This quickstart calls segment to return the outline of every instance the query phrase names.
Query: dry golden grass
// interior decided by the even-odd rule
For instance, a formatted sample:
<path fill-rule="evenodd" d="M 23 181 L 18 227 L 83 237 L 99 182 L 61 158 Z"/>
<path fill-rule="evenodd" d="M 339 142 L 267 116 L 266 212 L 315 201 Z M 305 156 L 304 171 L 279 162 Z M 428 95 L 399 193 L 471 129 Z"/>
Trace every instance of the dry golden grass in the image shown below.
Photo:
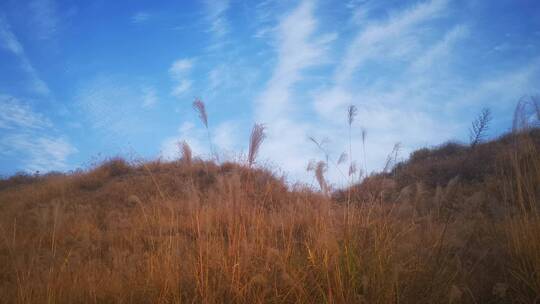
<path fill-rule="evenodd" d="M 338 192 L 331 197 L 302 186 L 287 186 L 284 181 L 267 170 L 234 163 L 217 164 L 192 158 L 189 146 L 183 146 L 183 159 L 168 163 L 157 161 L 136 165 L 116 158 L 85 172 L 3 180 L 0 189 L 0 292 L 2 303 L 513 303 L 534 303 L 540 300 L 540 223 L 539 210 L 540 164 L 537 137 L 525 132 L 506 140 L 507 144 L 497 152 L 495 169 L 481 179 L 439 179 L 444 182 L 432 186 L 421 176 L 442 170 L 432 158 L 438 151 L 429 151 L 422 166 L 415 160 L 395 168 L 401 171 L 369 177 L 363 184 L 347 190 L 347 204 Z M 470 164 L 460 153 L 451 156 L 460 164 Z M 495 142 L 475 146 L 477 152 L 491 145 L 499 147 Z"/>

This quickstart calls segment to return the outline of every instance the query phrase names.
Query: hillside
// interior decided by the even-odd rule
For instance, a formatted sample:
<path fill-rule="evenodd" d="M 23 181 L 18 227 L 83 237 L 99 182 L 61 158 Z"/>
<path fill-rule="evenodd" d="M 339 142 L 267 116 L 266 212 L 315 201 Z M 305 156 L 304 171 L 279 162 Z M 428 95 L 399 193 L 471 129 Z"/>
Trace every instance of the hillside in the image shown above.
<path fill-rule="evenodd" d="M 449 142 L 430 148 L 423 148 L 413 152 L 407 160 L 396 164 L 389 172 L 383 172 L 371 175 L 358 184 L 351 187 L 352 201 L 360 202 L 372 199 L 383 192 L 386 196 L 385 201 L 398 201 L 411 192 L 413 188 L 420 188 L 424 191 L 439 192 L 448 185 L 457 186 L 458 190 L 470 195 L 478 194 L 495 196 L 490 198 L 498 202 L 491 204 L 493 208 L 503 207 L 499 202 L 503 200 L 500 185 L 503 179 L 516 170 L 515 165 L 516 158 L 522 154 L 536 160 L 535 152 L 540 146 L 540 128 L 532 128 L 517 136 L 511 133 L 505 134 L 493 140 L 481 143 L 474 147 L 454 142 Z M 334 199 L 338 201 L 345 201 L 349 189 L 345 189 L 334 192 Z M 518 168 L 523 170 L 536 169 L 534 168 Z"/>
<path fill-rule="evenodd" d="M 89 169 L 66 174 L 56 173 L 40 176 L 17 175 L 0 181 L 0 293 L 6 303 L 399 303 L 534 303 L 540 296 L 540 218 L 538 212 L 540 192 L 540 129 L 530 129 L 472 147 L 451 143 L 415 151 L 409 160 L 396 165 L 391 171 L 370 176 L 361 183 L 328 196 L 304 186 L 287 186 L 283 179 L 268 170 L 241 163 L 217 163 L 194 158 L 188 153 L 177 162 L 128 162 L 120 158 L 112 159 Z"/>

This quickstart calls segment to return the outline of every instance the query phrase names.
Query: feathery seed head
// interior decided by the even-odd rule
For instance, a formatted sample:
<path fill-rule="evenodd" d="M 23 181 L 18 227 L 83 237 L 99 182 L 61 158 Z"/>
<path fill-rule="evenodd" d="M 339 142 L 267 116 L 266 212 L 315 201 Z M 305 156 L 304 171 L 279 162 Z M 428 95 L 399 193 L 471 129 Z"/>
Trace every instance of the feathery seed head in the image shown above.
<path fill-rule="evenodd" d="M 250 140 L 249 148 L 248 159 L 249 166 L 252 166 L 255 161 L 257 155 L 261 144 L 264 139 L 266 136 L 264 131 L 266 127 L 262 124 L 255 123 L 251 133 Z"/>
<path fill-rule="evenodd" d="M 338 165 L 343 163 L 347 161 L 348 156 L 347 153 L 343 152 L 340 156 L 337 162 Z"/>
<path fill-rule="evenodd" d="M 197 112 L 199 116 L 199 117 L 207 129 L 208 127 L 208 118 L 204 103 L 201 99 L 197 98 L 196 99 L 193 103 L 193 107 Z"/>
<path fill-rule="evenodd" d="M 183 141 L 179 143 L 178 144 L 181 154 L 181 159 L 188 164 L 190 164 L 192 159 L 192 151 L 189 145 L 186 141 Z"/>
<path fill-rule="evenodd" d="M 349 126 L 351 126 L 353 122 L 355 117 L 357 114 L 357 107 L 354 105 L 350 105 L 348 108 L 348 120 Z"/>

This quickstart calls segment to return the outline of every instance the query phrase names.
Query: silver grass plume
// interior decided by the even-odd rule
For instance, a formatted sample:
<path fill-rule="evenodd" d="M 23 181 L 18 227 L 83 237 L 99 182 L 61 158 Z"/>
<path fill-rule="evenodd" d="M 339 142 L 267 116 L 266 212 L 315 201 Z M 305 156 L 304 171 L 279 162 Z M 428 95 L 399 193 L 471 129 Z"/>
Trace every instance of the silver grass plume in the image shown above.
<path fill-rule="evenodd" d="M 259 150 L 260 146 L 265 138 L 266 137 L 265 130 L 265 126 L 261 124 L 255 123 L 252 130 L 250 138 L 248 158 L 248 162 L 250 167 L 252 166 L 255 161 L 257 155 Z"/>

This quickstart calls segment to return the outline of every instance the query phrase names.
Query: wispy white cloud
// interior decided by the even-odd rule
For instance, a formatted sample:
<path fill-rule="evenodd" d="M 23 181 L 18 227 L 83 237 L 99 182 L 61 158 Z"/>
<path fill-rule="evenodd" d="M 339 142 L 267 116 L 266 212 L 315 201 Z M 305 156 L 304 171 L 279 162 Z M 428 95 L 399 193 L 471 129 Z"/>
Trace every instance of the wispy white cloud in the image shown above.
<path fill-rule="evenodd" d="M 211 91 L 212 91 L 220 87 L 225 83 L 229 82 L 230 80 L 229 70 L 226 65 L 220 65 L 215 67 L 208 73 L 209 87 Z"/>
<path fill-rule="evenodd" d="M 320 65 L 326 55 L 326 48 L 329 41 L 331 40 L 319 38 L 324 36 L 314 37 L 316 29 L 316 20 L 313 14 L 314 4 L 310 1 L 303 1 L 300 5 L 282 19 L 277 28 L 276 34 L 277 52 L 277 63 L 267 84 L 265 89 L 260 95 L 257 100 L 257 119 L 271 120 L 279 117 L 284 114 L 290 113 L 291 102 L 290 101 L 293 85 L 302 79 L 302 72 L 308 68 Z"/>
<path fill-rule="evenodd" d="M 2 47 L 7 50 L 14 54 L 19 60 L 21 65 L 22 70 L 27 73 L 28 77 L 30 78 L 31 88 L 33 91 L 39 94 L 46 95 L 50 94 L 50 90 L 46 83 L 39 77 L 38 73 L 35 69 L 26 55 L 23 47 L 15 35 L 11 30 L 8 23 L 0 16 L 0 42 L 2 43 Z"/>
<path fill-rule="evenodd" d="M 24 56 L 24 51 L 22 46 L 19 42 L 18 40 L 10 29 L 8 24 L 0 17 L 0 38 L 2 38 L 2 46 L 7 50 L 18 56 Z"/>
<path fill-rule="evenodd" d="M 454 138 L 463 138 L 466 134 L 469 119 L 463 119 L 463 113 L 467 113 L 472 119 L 478 109 L 484 106 L 490 106 L 508 111 L 513 107 L 515 99 L 532 87 L 539 74 L 538 61 L 533 60 L 514 70 L 503 69 L 501 73 L 506 76 L 488 74 L 476 76 L 472 82 L 465 71 L 456 71 L 454 64 L 460 57 L 472 30 L 461 24 L 447 26 L 437 22 L 445 15 L 447 2 L 434 0 L 422 2 L 408 9 L 395 12 L 384 22 L 363 22 L 358 33 L 345 51 L 345 56 L 336 67 L 332 84 L 314 92 L 314 108 L 337 147 L 346 146 L 346 140 L 339 138 L 339 129 L 343 130 L 345 126 L 346 108 L 350 103 L 358 106 L 358 115 L 353 132 L 353 150 L 362 152 L 360 125 L 368 130 L 368 153 L 367 158 L 369 169 L 380 169 L 388 152 L 397 141 L 403 143 L 402 155 L 407 156 L 413 149 Z M 377 72 L 377 67 L 384 69 L 390 67 L 392 71 Z M 333 153 L 338 154 L 339 150 L 334 149 Z"/>
<path fill-rule="evenodd" d="M 256 28 L 253 37 L 259 39 L 264 39 L 265 41 L 269 41 L 269 39 L 276 29 L 275 30 L 274 24 L 278 15 L 275 8 L 277 2 L 270 0 L 258 1 L 253 10 L 254 21 Z"/>
<path fill-rule="evenodd" d="M 503 113 L 511 113 L 519 98 L 524 95 L 529 94 L 533 95 L 540 94 L 540 89 L 537 84 L 540 77 L 540 57 L 536 57 L 527 62 L 522 66 L 516 67 L 494 75 L 490 75 L 473 84 L 463 85 L 461 93 L 448 100 L 447 109 L 465 108 L 471 105 L 479 105 L 488 106 Z"/>
<path fill-rule="evenodd" d="M 128 76 L 115 74 L 104 74 L 88 80 L 77 87 L 73 97 L 74 103 L 71 109 L 73 117 L 92 135 L 95 142 L 86 153 L 90 154 L 106 150 L 112 153 L 123 153 L 130 149 L 139 153 L 155 152 L 156 133 L 163 131 L 164 121 L 160 115 L 167 116 L 161 112 L 165 105 L 157 107 L 159 92 L 158 87 L 149 84 L 142 80 L 138 80 Z"/>
<path fill-rule="evenodd" d="M 364 63 L 386 61 L 390 60 L 412 62 L 411 70 L 427 69 L 435 60 L 448 53 L 454 42 L 466 33 L 465 28 L 458 26 L 447 34 L 440 43 L 434 46 L 424 45 L 420 38 L 418 26 L 428 21 L 433 20 L 443 12 L 447 5 L 447 0 L 434 0 L 420 3 L 411 8 L 395 12 L 384 22 L 370 23 L 364 24 L 348 46 L 343 57 L 334 72 L 333 85 L 325 90 L 319 92 L 315 102 L 315 108 L 321 117 L 326 119 L 335 120 L 348 104 L 361 102 L 363 100 L 373 103 L 378 101 L 367 98 L 366 89 L 371 91 L 376 87 L 377 94 L 388 94 L 388 88 L 378 87 L 376 83 L 369 86 L 361 91 L 361 98 L 355 97 L 359 91 L 357 86 L 353 89 L 349 89 L 349 83 L 353 78 L 354 74 L 361 69 Z M 416 83 L 418 78 L 414 77 L 399 81 L 407 83 L 407 88 L 412 88 Z M 397 94 L 403 94 L 401 89 Z M 373 70 L 369 71 L 373 74 Z"/>
<path fill-rule="evenodd" d="M 435 64 L 439 65 L 441 64 L 440 59 L 448 58 L 449 53 L 452 52 L 454 45 L 462 39 L 467 36 L 468 32 L 468 28 L 462 25 L 458 25 L 446 33 L 443 39 L 430 48 L 421 56 L 412 62 L 411 67 L 415 72 L 424 72 Z M 443 63 L 448 61 L 443 61 Z"/>
<path fill-rule="evenodd" d="M 229 159 L 234 159 L 239 151 L 238 149 L 245 146 L 240 143 L 242 142 L 239 138 L 239 134 L 240 132 L 238 123 L 234 121 L 225 121 L 217 125 L 213 134 L 213 138 L 212 140 L 220 154 L 220 160 Z M 247 142 L 247 138 L 243 141 Z"/>
<path fill-rule="evenodd" d="M 68 168 L 67 160 L 69 156 L 77 152 L 77 149 L 70 144 L 65 138 L 58 138 L 45 135 L 40 135 L 19 133 L 9 135 L 4 137 L 0 146 L 4 155 L 16 154 L 24 163 L 23 167 L 25 171 L 34 172 L 36 171 L 45 172 L 56 170 L 64 170 Z"/>
<path fill-rule="evenodd" d="M 262 156 L 275 161 L 289 172 L 293 178 L 300 178 L 306 182 L 305 164 L 312 158 L 321 157 L 320 152 L 305 139 L 309 136 L 330 138 L 329 152 L 338 156 L 348 144 L 346 136 L 342 136 L 346 128 L 346 107 L 350 104 L 359 105 L 359 111 L 353 134 L 352 146 L 357 161 L 363 161 L 360 125 L 368 130 L 368 160 L 367 170 L 375 170 L 384 165 L 384 160 L 396 142 L 404 141 L 404 155 L 417 146 L 453 136 L 458 126 L 452 123 L 441 124 L 436 117 L 427 113 L 433 109 L 423 108 L 430 99 L 438 95 L 429 87 L 434 85 L 432 68 L 448 60 L 453 55 L 452 50 L 468 33 L 468 28 L 459 25 L 446 32 L 440 41 L 426 40 L 421 35 L 426 32 L 420 27 L 443 15 L 447 1 L 435 0 L 417 4 L 411 8 L 393 13 L 387 20 L 375 22 L 365 20 L 358 23 L 359 32 L 346 47 L 344 55 L 335 67 L 333 82 L 312 92 L 314 110 L 317 116 L 306 120 L 298 120 L 298 105 L 305 108 L 301 111 L 310 112 L 305 103 L 296 104 L 297 93 L 293 90 L 303 79 L 302 71 L 326 62 L 330 44 L 336 39 L 335 35 L 316 35 L 316 19 L 313 14 L 315 4 L 306 0 L 283 19 L 275 30 L 278 59 L 270 80 L 256 102 L 256 120 L 268 122 L 269 139 L 263 147 Z M 395 76 L 396 83 L 374 81 L 352 85 L 356 73 L 367 63 L 390 61 L 406 61 L 404 69 Z M 341 178 L 335 168 L 331 167 L 329 174 L 333 181 L 338 183 Z M 426 75 L 419 75 L 423 70 Z"/>
<path fill-rule="evenodd" d="M 113 76 L 110 77 L 101 77 L 92 81 L 89 81 L 79 88 L 75 97 L 77 108 L 82 116 L 87 118 L 93 128 L 106 131 L 109 136 L 123 135 L 131 129 L 125 122 L 126 118 L 129 118 L 129 105 L 126 101 L 132 102 L 135 96 L 127 85 L 118 82 Z"/>
<path fill-rule="evenodd" d="M 179 59 L 174 62 L 169 69 L 169 73 L 174 83 L 175 83 L 172 91 L 172 95 L 179 97 L 181 96 L 191 88 L 192 82 L 188 77 L 193 67 L 194 63 L 194 59 Z"/>
<path fill-rule="evenodd" d="M 229 8 L 230 4 L 229 0 L 205 0 L 206 19 L 209 25 L 208 31 L 212 33 L 217 37 L 222 37 L 228 33 L 230 29 L 230 26 L 226 14 Z"/>
<path fill-rule="evenodd" d="M 55 129 L 52 122 L 45 116 L 35 111 L 29 104 L 11 96 L 5 95 L 0 95 L 0 107 L 2 110 L 0 113 L 0 155 L 10 157 L 15 157 L 23 163 L 21 169 L 28 171 L 38 171 L 63 170 L 68 168 L 67 160 L 69 156 L 77 152 L 77 149 L 69 143 L 67 139 L 61 136 L 54 136 L 51 131 Z"/>
<path fill-rule="evenodd" d="M 131 139 L 147 127 L 145 124 L 149 124 L 148 115 L 143 115 L 145 106 L 151 106 L 154 102 L 155 92 L 152 87 L 143 86 L 141 95 L 141 86 L 133 83 L 116 75 L 102 75 L 90 80 L 78 87 L 74 98 L 76 107 L 74 109 L 87 125 L 102 133 L 101 136 L 111 142 L 120 145 L 125 145 L 127 140 Z"/>
<path fill-rule="evenodd" d="M 139 12 L 138 12 L 132 15 L 131 19 L 132 23 L 143 23 L 147 21 L 151 18 L 151 14 L 147 12 L 141 12 L 143 11 Z"/>
<path fill-rule="evenodd" d="M 192 82 L 192 81 L 187 79 L 183 79 L 178 82 L 178 83 L 173 89 L 172 94 L 177 97 L 179 97 L 181 96 L 191 88 Z"/>
<path fill-rule="evenodd" d="M 0 107 L 3 111 L 0 111 L 0 129 L 11 129 L 9 130 L 18 129 L 40 129 L 52 127 L 51 121 L 42 115 L 42 114 L 34 112 L 30 106 L 15 98 L 7 95 L 0 95 Z"/>
<path fill-rule="evenodd" d="M 289 171 L 293 180 L 304 176 L 306 164 L 313 152 L 308 146 L 298 143 L 306 140 L 311 128 L 305 123 L 295 122 L 295 106 L 299 105 L 293 101 L 294 86 L 303 80 L 303 73 L 306 69 L 320 65 L 324 62 L 327 55 L 327 45 L 333 39 L 325 39 L 326 35 L 317 34 L 317 21 L 314 15 L 314 3 L 310 1 L 303 1 L 296 7 L 282 18 L 275 31 L 275 36 L 277 52 L 277 62 L 270 79 L 256 101 L 256 111 L 255 116 L 256 120 L 266 123 L 268 134 L 268 138 L 261 150 L 261 157 L 270 159 Z"/>
<path fill-rule="evenodd" d="M 39 39 L 44 40 L 52 38 L 56 35 L 59 25 L 59 20 L 57 12 L 56 4 L 54 0 L 34 0 L 29 2 L 29 6 L 32 25 L 33 34 Z"/>
<path fill-rule="evenodd" d="M 447 7 L 447 0 L 434 0 L 423 2 L 409 9 L 395 13 L 387 21 L 380 23 L 370 24 L 355 37 L 347 49 L 345 56 L 335 72 L 335 80 L 339 85 L 349 80 L 354 72 L 366 61 L 375 59 L 378 57 L 403 56 L 404 47 L 408 46 L 404 43 L 396 43 L 397 42 L 404 42 L 412 37 L 410 31 L 414 26 L 438 16 Z M 394 48 L 396 44 L 400 44 L 400 48 Z M 405 48 L 405 51 L 409 50 Z"/>
<path fill-rule="evenodd" d="M 173 63 L 169 70 L 170 73 L 173 77 L 178 78 L 182 77 L 193 68 L 193 60 L 191 59 L 179 59 Z"/>
<path fill-rule="evenodd" d="M 143 101 L 142 102 L 142 106 L 145 108 L 151 108 L 157 105 L 158 101 L 157 93 L 155 88 L 153 87 L 148 86 L 144 86 L 141 91 L 142 91 L 142 97 Z"/>
<path fill-rule="evenodd" d="M 364 4 L 353 4 L 357 13 L 362 10 L 347 27 L 355 26 L 351 40 L 343 44 L 343 36 L 323 33 L 315 1 L 306 0 L 299 3 L 280 17 L 262 14 L 259 27 L 254 30 L 256 37 L 269 38 L 268 45 L 272 46 L 276 56 L 270 60 L 274 65 L 270 71 L 270 77 L 254 100 L 254 121 L 266 123 L 268 136 L 261 150 L 261 159 L 268 160 L 285 169 L 291 179 L 310 180 L 305 170 L 308 160 L 322 157 L 321 153 L 308 141 L 307 137 L 330 138 L 329 152 L 336 156 L 348 147 L 346 116 L 346 107 L 351 104 L 358 105 L 358 115 L 352 130 L 352 147 L 356 162 L 363 162 L 362 127 L 368 131 L 366 164 L 359 165 L 370 170 L 381 169 L 395 142 L 401 142 L 403 158 L 416 148 L 454 138 L 461 138 L 460 132 L 466 132 L 468 121 L 455 116 L 463 114 L 464 109 L 489 105 L 485 98 L 497 94 L 510 97 L 532 86 L 537 74 L 536 68 L 507 71 L 512 77 L 491 77 L 494 75 L 479 75 L 474 84 L 467 85 L 470 75 L 459 75 L 454 64 L 461 56 L 468 39 L 474 39 L 474 29 L 465 24 L 449 24 L 447 18 L 451 13 L 446 0 L 425 0 L 405 8 L 373 16 Z M 213 141 L 219 150 L 242 147 L 238 130 L 225 123 L 214 130 Z M 224 63 L 213 66 L 207 75 L 209 87 L 213 91 L 217 88 L 224 88 L 235 72 L 231 66 Z M 189 139 L 207 154 L 205 133 L 192 126 L 190 131 L 184 131 L 169 140 L 168 146 L 182 138 Z M 174 73 L 178 86 L 193 67 L 183 62 Z M 319 73 L 324 69 L 325 76 L 313 86 L 312 77 L 307 77 L 310 72 Z M 339 183 L 341 178 L 336 170 L 331 166 L 329 174 L 333 181 Z M 503 92 L 503 82 L 514 88 Z"/>
<path fill-rule="evenodd" d="M 525 60 L 534 55 L 534 49 L 524 49 L 535 33 L 523 33 L 527 41 L 515 36 L 500 37 L 500 42 L 487 37 L 490 29 L 479 29 L 481 22 L 466 20 L 471 14 L 456 13 L 451 0 L 377 1 L 352 0 L 332 6 L 329 2 L 312 0 L 294 2 L 265 0 L 255 4 L 222 0 L 214 1 L 206 0 L 203 15 L 186 12 L 183 32 L 203 24 L 205 31 L 200 38 L 206 45 L 196 59 L 184 58 L 172 62 L 167 72 L 171 82 L 164 87 L 173 96 L 183 98 L 196 88 L 210 107 L 217 105 L 225 110 L 212 117 L 212 141 L 220 154 L 245 149 L 252 120 L 266 124 L 268 136 L 262 147 L 261 159 L 273 161 L 294 179 L 309 180 L 304 169 L 309 159 L 322 157 L 306 137 L 330 138 L 329 150 L 336 157 L 347 147 L 346 107 L 351 104 L 358 105 L 358 115 L 352 130 L 353 155 L 357 161 L 362 160 L 361 126 L 368 130 L 367 153 L 368 169 L 376 169 L 382 166 L 394 143 L 403 142 L 403 155 L 415 148 L 466 135 L 470 115 L 472 119 L 477 109 L 487 105 L 500 112 L 509 112 L 515 100 L 536 86 L 540 77 L 540 60 Z M 170 109 L 166 97 L 157 93 L 164 88 L 135 80 L 105 77 L 98 79 L 82 79 L 76 90 L 74 112 L 78 111 L 77 124 L 101 131 L 99 138 L 107 142 L 142 142 L 140 129 L 151 129 L 156 132 L 166 132 L 168 126 L 148 127 L 152 120 Z M 9 109 L 0 113 L 0 130 L 12 132 L 7 142 L 31 148 L 53 146 L 58 151 L 70 151 L 57 140 L 66 138 L 45 135 L 48 119 L 32 110 L 31 104 L 0 99 L 0 107 Z M 19 28 L 11 29 L 6 20 L 0 19 L 0 48 L 5 49 L 5 56 L 21 66 L 34 93 L 48 94 L 49 89 L 32 64 Z M 198 123 L 185 123 L 161 144 L 164 157 L 178 157 L 177 141 L 187 140 L 196 155 L 209 156 L 207 135 Z M 49 39 L 58 35 L 60 26 L 54 0 L 31 0 L 34 11 L 39 12 L 44 31 L 35 33 L 39 39 Z M 479 60 L 483 64 L 472 65 L 482 48 L 488 56 L 503 58 L 503 51 L 515 56 L 501 61 Z M 127 22 L 142 23 L 153 17 L 147 12 L 141 11 L 128 16 Z M 183 110 L 168 116 L 163 121 L 184 115 L 185 104 L 174 103 Z M 246 117 L 246 103 L 253 106 L 253 117 Z M 339 174 L 332 167 L 329 173 L 334 182 Z M 38 24 L 29 16 L 28 28 Z M 235 27 L 246 20 L 245 28 Z M 24 133 L 13 133 L 17 129 L 25 129 Z"/>
<path fill-rule="evenodd" d="M 211 102 L 217 96 L 221 97 L 219 101 L 221 103 L 235 103 L 235 101 L 230 98 L 222 98 L 221 94 L 226 93 L 230 96 L 229 92 L 233 92 L 237 97 L 236 98 L 241 100 L 243 96 L 247 96 L 251 97 L 254 92 L 254 87 L 260 84 L 261 75 L 265 70 L 257 66 L 253 66 L 250 62 L 240 58 L 236 58 L 229 60 L 221 61 L 211 68 L 206 75 L 206 80 L 205 99 Z"/>
<path fill-rule="evenodd" d="M 442 63 L 449 62 L 456 44 L 468 34 L 467 28 L 459 25 L 446 32 L 439 41 L 424 38 L 427 29 L 433 29 L 431 22 L 443 15 L 447 5 L 446 0 L 434 0 L 420 3 L 410 8 L 392 13 L 387 20 L 375 22 L 364 20 L 357 25 L 361 28 L 346 49 L 345 54 L 334 71 L 333 84 L 314 93 L 315 97 L 314 107 L 323 123 L 336 131 L 345 129 L 346 107 L 351 104 L 358 105 L 358 114 L 353 131 L 352 145 L 356 155 L 362 155 L 361 127 L 368 130 L 367 170 L 380 169 L 384 164 L 385 159 L 395 143 L 401 142 L 404 156 L 416 147 L 452 137 L 457 133 L 459 125 L 429 113 L 440 111 L 444 104 L 440 103 L 432 104 L 433 99 L 442 98 L 436 90 L 448 92 L 451 84 L 439 83 L 439 77 L 447 67 Z M 383 68 L 390 61 L 396 71 L 380 80 L 372 65 L 368 68 L 361 70 L 368 64 L 378 63 Z M 334 133 L 334 145 L 340 148 L 347 145 L 346 139 Z M 358 77 L 365 80 L 369 76 L 362 76 L 362 71 L 370 76 L 370 81 L 358 81 Z M 333 154 L 338 154 L 339 150 L 333 149 Z M 363 155 L 356 160 L 363 160 Z"/>

